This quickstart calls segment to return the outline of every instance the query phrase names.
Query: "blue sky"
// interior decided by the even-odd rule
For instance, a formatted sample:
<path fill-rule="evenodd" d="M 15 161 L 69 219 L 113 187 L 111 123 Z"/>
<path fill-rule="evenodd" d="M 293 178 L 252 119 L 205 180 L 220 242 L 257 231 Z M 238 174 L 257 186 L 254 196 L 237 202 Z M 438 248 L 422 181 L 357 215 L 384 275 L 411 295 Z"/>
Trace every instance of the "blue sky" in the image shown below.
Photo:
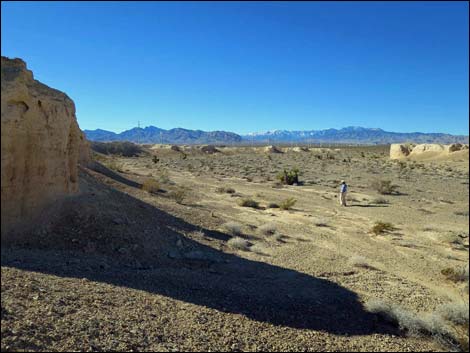
<path fill-rule="evenodd" d="M 468 135 L 469 91 L 468 2 L 292 2 L 1 2 L 1 55 L 23 58 L 38 80 L 67 93 L 76 103 L 78 121 L 82 129 L 100 128 L 117 132 L 134 127 L 140 121 L 141 126 L 154 125 L 165 129 L 177 127 L 206 130 L 224 130 L 242 133 L 279 129 L 294 130 L 312 130 L 353 126 L 378 127 L 389 131 L 412 132 L 443 132 Z"/>

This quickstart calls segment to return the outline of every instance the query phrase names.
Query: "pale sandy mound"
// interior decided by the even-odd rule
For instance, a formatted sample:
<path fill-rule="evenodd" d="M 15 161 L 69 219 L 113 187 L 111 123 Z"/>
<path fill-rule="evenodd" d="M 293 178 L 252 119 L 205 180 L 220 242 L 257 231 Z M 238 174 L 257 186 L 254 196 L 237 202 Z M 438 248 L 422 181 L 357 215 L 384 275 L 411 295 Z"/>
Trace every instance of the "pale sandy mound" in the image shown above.
<path fill-rule="evenodd" d="M 269 153 L 283 153 L 282 150 L 275 146 L 271 145 L 272 146 L 268 146 L 264 148 L 264 152 Z"/>
<path fill-rule="evenodd" d="M 309 152 L 309 149 L 306 147 L 295 147 L 291 149 L 293 150 L 291 151 L 298 152 Z"/>
<path fill-rule="evenodd" d="M 416 145 L 412 144 L 392 144 L 390 148 L 390 159 L 407 159 L 420 161 L 423 160 L 451 160 L 468 159 L 468 145 L 457 143 L 448 145 L 438 144 L 420 144 Z"/>

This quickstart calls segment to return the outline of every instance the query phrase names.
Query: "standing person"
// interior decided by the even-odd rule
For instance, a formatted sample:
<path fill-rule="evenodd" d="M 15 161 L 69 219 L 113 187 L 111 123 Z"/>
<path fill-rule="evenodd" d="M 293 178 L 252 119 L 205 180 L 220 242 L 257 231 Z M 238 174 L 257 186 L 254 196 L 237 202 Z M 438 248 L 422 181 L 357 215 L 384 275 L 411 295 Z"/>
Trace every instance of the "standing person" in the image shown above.
<path fill-rule="evenodd" d="M 340 205 L 343 206 L 347 206 L 346 203 L 347 189 L 347 185 L 344 180 L 341 181 L 340 190 Z"/>

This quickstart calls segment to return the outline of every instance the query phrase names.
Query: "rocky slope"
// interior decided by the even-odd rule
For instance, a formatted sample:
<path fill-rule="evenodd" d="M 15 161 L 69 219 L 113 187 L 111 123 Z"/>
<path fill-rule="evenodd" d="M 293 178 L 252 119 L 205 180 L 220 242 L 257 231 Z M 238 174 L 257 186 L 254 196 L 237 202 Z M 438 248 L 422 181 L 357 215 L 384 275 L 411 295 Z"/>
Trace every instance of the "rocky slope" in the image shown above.
<path fill-rule="evenodd" d="M 34 79 L 31 71 L 26 68 L 25 62 L 20 59 L 10 59 L 2 56 L 1 61 L 1 204 L 2 211 L 1 226 L 2 242 L 14 228 L 30 226 L 35 219 L 53 202 L 65 196 L 78 192 L 78 164 L 79 160 L 85 163 L 89 157 L 89 150 L 86 140 L 77 123 L 74 103 L 66 94 L 45 85 Z"/>

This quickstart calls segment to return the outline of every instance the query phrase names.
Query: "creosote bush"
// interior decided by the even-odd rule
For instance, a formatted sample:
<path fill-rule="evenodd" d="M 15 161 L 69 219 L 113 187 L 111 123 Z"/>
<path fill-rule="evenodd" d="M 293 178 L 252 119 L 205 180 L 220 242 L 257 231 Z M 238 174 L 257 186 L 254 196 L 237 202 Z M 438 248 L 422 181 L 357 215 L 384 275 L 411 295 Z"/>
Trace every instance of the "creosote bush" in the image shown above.
<path fill-rule="evenodd" d="M 381 194 L 388 195 L 393 194 L 398 192 L 397 189 L 400 186 L 392 184 L 393 183 L 389 180 L 375 180 L 372 184 L 372 186 L 377 192 Z"/>

